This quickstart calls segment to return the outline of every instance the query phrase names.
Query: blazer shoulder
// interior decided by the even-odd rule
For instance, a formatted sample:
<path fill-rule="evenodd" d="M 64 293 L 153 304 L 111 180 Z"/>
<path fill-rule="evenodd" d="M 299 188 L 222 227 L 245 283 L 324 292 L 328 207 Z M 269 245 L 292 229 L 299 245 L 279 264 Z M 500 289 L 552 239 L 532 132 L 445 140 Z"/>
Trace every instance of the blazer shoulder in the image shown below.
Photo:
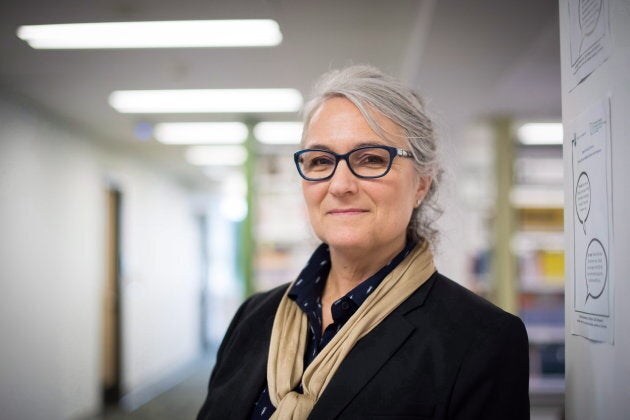
<path fill-rule="evenodd" d="M 241 336 L 244 331 L 248 337 L 252 331 L 258 330 L 266 325 L 267 320 L 273 319 L 280 302 L 287 289 L 289 284 L 285 284 L 264 292 L 256 293 L 247 298 L 239 307 L 233 317 L 227 329 L 218 351 L 217 362 L 221 359 L 226 347 L 230 347 L 235 337 Z"/>
<path fill-rule="evenodd" d="M 252 316 L 262 316 L 270 312 L 274 314 L 282 298 L 290 285 L 290 282 L 276 287 L 267 291 L 255 293 L 245 300 L 241 306 L 242 315 L 243 319 Z"/>
<path fill-rule="evenodd" d="M 482 328 L 482 329 L 502 327 L 509 325 L 520 329 L 524 329 L 523 322 L 519 317 L 508 312 L 502 309 L 458 283 L 439 273 L 436 272 L 430 298 L 435 306 L 443 309 L 451 321 L 464 326 Z"/>
<path fill-rule="evenodd" d="M 278 304 L 284 295 L 287 291 L 291 283 L 286 283 L 265 291 L 256 293 L 250 296 L 247 300 L 250 307 L 263 307 L 274 303 Z"/>

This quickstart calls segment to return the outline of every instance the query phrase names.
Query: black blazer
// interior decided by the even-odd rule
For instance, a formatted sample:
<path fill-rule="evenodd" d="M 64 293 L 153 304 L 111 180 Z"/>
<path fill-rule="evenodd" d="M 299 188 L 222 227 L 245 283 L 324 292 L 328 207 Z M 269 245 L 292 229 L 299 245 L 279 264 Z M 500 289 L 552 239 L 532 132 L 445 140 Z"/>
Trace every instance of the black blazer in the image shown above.
<path fill-rule="evenodd" d="M 360 340 L 342 363 L 311 413 L 308 419 L 493 419 L 508 420 L 529 419 L 528 381 L 529 377 L 528 340 L 526 331 L 520 319 L 498 308 L 442 275 L 436 273 L 367 335 Z M 248 419 L 254 404 L 265 384 L 268 349 L 275 311 L 288 285 L 284 285 L 268 292 L 251 296 L 238 310 L 218 351 L 216 363 L 210 378 L 208 395 L 197 419 Z"/>

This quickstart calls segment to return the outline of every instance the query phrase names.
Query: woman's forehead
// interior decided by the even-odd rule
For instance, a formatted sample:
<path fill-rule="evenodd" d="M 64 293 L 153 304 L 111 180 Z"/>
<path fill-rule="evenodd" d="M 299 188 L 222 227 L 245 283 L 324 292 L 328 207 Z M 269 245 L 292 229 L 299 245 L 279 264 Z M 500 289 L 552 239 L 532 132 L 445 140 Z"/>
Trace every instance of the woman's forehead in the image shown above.
<path fill-rule="evenodd" d="M 398 147 L 405 147 L 408 143 L 403 129 L 388 118 L 374 110 L 369 113 L 377 127 L 373 127 L 361 112 L 351 101 L 344 97 L 335 97 L 326 100 L 314 112 L 308 126 L 304 126 L 303 146 L 313 148 L 317 145 L 329 147 L 338 144 L 346 144 L 357 148 L 363 145 L 388 145 Z"/>

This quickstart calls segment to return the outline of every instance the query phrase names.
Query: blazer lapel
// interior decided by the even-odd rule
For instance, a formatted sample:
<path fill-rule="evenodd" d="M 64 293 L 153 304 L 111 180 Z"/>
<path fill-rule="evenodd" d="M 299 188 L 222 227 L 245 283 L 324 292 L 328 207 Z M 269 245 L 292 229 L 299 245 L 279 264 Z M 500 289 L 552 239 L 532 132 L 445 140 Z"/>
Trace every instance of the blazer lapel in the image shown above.
<path fill-rule="evenodd" d="M 272 315 L 266 319 L 263 327 L 257 332 L 252 332 L 253 337 L 251 343 L 260 353 L 259 357 L 255 358 L 252 363 L 241 367 L 239 375 L 242 378 L 237 382 L 241 385 L 238 390 L 234 390 L 230 399 L 231 409 L 229 418 L 234 419 L 245 419 L 249 418 L 251 411 L 261 392 L 266 380 L 266 371 L 271 332 L 273 324 L 274 316 Z"/>
<path fill-rule="evenodd" d="M 421 306 L 425 301 L 434 282 L 435 274 L 426 282 L 372 331 L 360 340 L 339 367 L 333 378 L 316 404 L 309 417 L 311 419 L 335 418 L 361 390 L 366 384 L 404 343 L 416 328 L 405 319 L 405 314 Z"/>

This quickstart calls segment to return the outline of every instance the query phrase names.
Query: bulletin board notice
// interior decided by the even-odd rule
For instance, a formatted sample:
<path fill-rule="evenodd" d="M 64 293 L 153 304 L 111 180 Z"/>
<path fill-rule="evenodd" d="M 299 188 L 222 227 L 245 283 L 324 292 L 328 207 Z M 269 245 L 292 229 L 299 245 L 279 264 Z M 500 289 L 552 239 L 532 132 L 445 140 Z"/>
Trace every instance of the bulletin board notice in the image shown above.
<path fill-rule="evenodd" d="M 571 324 L 571 333 L 594 341 L 614 343 L 613 315 L 612 311 L 614 283 L 611 271 L 612 242 L 612 217 L 610 135 L 610 98 L 605 98 L 587 109 L 568 125 L 566 133 L 571 144 L 572 155 L 573 225 L 574 246 L 573 251 L 573 296 L 570 297 L 573 305 Z"/>
<path fill-rule="evenodd" d="M 570 33 L 570 65 L 572 77 L 570 91 L 581 83 L 608 59 L 612 50 L 610 30 L 609 7 L 607 0 L 568 0 Z"/>

